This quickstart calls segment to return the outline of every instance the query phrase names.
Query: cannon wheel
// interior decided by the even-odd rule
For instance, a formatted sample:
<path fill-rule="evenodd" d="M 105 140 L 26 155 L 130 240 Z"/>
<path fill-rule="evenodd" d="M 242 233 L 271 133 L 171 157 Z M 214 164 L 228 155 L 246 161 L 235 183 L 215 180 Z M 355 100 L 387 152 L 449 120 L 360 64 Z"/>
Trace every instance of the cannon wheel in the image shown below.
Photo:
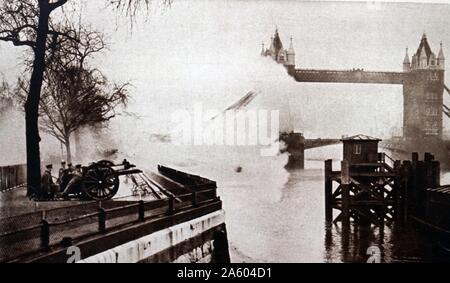
<path fill-rule="evenodd" d="M 92 199 L 97 200 L 107 200 L 112 198 L 117 192 L 119 188 L 119 177 L 115 171 L 112 167 L 105 163 L 96 163 L 89 166 L 86 170 L 84 176 L 84 191 L 87 196 Z"/>

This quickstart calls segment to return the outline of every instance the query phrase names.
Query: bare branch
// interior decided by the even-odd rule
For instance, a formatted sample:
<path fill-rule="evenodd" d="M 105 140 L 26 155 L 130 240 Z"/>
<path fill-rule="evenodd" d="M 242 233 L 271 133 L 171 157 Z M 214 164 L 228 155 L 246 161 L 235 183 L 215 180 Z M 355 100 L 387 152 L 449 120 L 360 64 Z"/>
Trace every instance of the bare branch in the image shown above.
<path fill-rule="evenodd" d="M 23 41 L 18 39 L 18 37 L 10 36 L 0 36 L 0 41 L 8 41 L 12 42 L 14 46 L 28 46 L 33 48 L 34 50 L 35 44 L 35 43 L 36 42 L 27 40 Z"/>

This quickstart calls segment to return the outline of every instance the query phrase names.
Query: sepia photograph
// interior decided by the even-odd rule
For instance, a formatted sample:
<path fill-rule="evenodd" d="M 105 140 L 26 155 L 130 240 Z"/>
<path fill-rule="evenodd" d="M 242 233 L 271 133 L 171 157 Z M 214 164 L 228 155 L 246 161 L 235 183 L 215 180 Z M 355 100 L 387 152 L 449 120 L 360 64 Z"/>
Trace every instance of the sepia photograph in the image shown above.
<path fill-rule="evenodd" d="M 0 0 L 0 263 L 177 263 L 173 277 L 209 280 L 216 278 L 272 278 L 272 263 L 450 263 L 450 78 L 446 71 L 446 55 L 450 56 L 450 1 L 155 0 Z M 187 263 L 201 263 L 201 270 Z"/>

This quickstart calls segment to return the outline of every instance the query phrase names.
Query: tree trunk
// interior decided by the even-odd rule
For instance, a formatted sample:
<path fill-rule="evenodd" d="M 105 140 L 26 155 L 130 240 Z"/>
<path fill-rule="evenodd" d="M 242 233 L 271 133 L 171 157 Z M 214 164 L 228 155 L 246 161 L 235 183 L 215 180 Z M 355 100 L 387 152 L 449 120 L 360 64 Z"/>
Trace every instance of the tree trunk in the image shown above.
<path fill-rule="evenodd" d="M 26 141 L 27 163 L 27 196 L 37 195 L 39 196 L 41 192 L 41 179 L 40 149 L 39 146 L 40 138 L 38 126 L 38 121 L 39 105 L 44 72 L 45 68 L 45 60 L 46 42 L 48 34 L 48 29 L 50 10 L 47 1 L 39 1 L 39 20 L 36 41 L 36 45 L 34 50 L 35 56 L 33 65 L 33 69 L 30 81 L 30 86 L 29 91 L 25 105 L 26 127 Z"/>
<path fill-rule="evenodd" d="M 70 140 L 70 136 L 66 139 L 65 143 L 66 149 L 66 153 L 67 163 L 72 163 L 71 145 Z"/>

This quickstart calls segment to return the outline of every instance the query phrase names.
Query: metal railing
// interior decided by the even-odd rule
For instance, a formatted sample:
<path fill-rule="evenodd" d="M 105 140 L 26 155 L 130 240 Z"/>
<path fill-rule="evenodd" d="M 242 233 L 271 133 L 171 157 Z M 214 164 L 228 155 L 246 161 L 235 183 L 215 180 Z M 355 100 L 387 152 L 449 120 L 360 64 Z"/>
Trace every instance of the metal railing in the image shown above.
<path fill-rule="evenodd" d="M 155 219 L 172 215 L 179 211 L 208 204 L 218 199 L 217 195 L 216 188 L 208 188 L 191 192 L 162 199 L 147 201 L 142 200 L 136 201 L 129 201 L 124 205 L 114 206 L 115 201 L 111 201 L 103 203 L 99 202 L 94 202 L 67 207 L 65 209 L 76 211 L 78 209 L 84 210 L 83 205 L 90 207 L 89 212 L 56 220 L 54 216 L 49 217 L 55 209 L 64 214 L 63 208 L 59 208 L 41 212 L 41 219 L 36 223 L 31 223 L 27 226 L 12 230 L 0 232 L 0 262 L 10 261 L 16 258 L 34 254 L 40 252 L 49 250 L 51 246 L 66 245 L 71 245 L 73 241 L 98 234 L 102 234 L 128 225 L 146 221 L 150 219 Z M 36 222 L 36 217 L 33 218 Z"/>

